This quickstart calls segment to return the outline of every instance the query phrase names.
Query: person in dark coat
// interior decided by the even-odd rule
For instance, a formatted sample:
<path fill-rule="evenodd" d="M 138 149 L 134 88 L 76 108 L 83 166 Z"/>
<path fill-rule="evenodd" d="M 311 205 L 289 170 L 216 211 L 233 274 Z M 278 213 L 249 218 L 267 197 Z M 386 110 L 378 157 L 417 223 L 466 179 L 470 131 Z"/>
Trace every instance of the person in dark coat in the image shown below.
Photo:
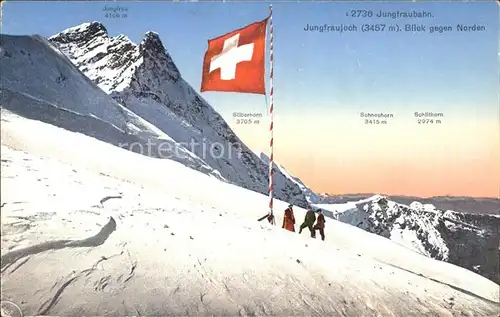
<path fill-rule="evenodd" d="M 312 237 L 316 236 L 315 235 L 315 231 L 313 228 L 316 217 L 315 212 L 311 209 L 309 209 L 306 214 L 305 217 L 304 221 L 301 225 L 300 227 L 299 234 L 301 234 L 302 230 L 306 228 L 306 227 L 310 230 L 311 236 Z"/>
<path fill-rule="evenodd" d="M 313 229 L 314 229 L 314 233 L 317 229 L 320 233 L 321 237 L 323 241 L 325 240 L 325 236 L 324 232 L 325 224 L 326 221 L 322 211 L 320 208 L 317 212 L 318 212 L 317 220 L 316 224 Z"/>

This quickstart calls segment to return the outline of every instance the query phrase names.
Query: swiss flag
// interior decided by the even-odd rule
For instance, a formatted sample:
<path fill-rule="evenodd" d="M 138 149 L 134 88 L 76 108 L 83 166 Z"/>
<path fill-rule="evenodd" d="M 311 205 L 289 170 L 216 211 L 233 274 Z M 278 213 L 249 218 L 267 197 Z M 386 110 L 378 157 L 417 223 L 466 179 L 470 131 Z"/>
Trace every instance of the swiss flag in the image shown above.
<path fill-rule="evenodd" d="M 266 19 L 249 25 L 216 38 L 208 41 L 208 48 L 204 56 L 201 92 L 208 91 L 219 91 L 244 93 L 265 94 L 265 59 L 266 35 L 267 17 Z"/>

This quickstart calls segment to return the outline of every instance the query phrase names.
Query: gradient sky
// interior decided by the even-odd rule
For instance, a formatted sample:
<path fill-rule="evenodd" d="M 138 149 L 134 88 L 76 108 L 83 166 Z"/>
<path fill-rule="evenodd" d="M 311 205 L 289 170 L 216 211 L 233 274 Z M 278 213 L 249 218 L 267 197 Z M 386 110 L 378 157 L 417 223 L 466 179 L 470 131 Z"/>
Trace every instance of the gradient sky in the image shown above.
<path fill-rule="evenodd" d="M 389 2 L 326 2 L 304 3 L 276 1 L 273 5 L 273 19 L 275 30 L 275 159 L 314 190 L 334 194 L 367 192 L 427 196 L 440 195 L 499 196 L 500 153 L 498 29 L 499 25 L 499 6 L 494 2 L 437 2 L 433 3 Z M 268 3 L 248 2 L 233 3 L 211 2 L 112 2 L 18 2 L 8 2 L 3 5 L 2 33 L 52 35 L 68 27 L 91 21 L 102 21 L 111 36 L 124 34 L 138 44 L 149 29 L 157 32 L 186 80 L 199 92 L 203 57 L 208 40 L 264 18 L 268 13 Z M 258 95 L 212 92 L 201 94 L 221 114 L 235 131 L 253 150 L 268 153 L 267 119 L 256 125 L 238 125 L 232 115 L 233 111 L 266 113 L 266 97 Z M 419 33 L 313 33 L 302 30 L 308 24 L 363 23 L 449 25 L 455 28 L 456 24 L 480 24 L 486 27 L 486 32 L 459 33 L 455 31 L 439 34 Z M 434 18 L 413 20 L 369 19 L 356 19 L 345 16 L 352 9 L 395 11 L 425 10 L 433 13 Z M 358 115 L 362 111 L 389 112 L 396 116 L 386 125 L 366 125 Z M 416 111 L 444 112 L 441 125 L 418 125 L 412 114 Z M 106 19 L 102 11 L 104 5 L 128 7 L 127 19 Z"/>

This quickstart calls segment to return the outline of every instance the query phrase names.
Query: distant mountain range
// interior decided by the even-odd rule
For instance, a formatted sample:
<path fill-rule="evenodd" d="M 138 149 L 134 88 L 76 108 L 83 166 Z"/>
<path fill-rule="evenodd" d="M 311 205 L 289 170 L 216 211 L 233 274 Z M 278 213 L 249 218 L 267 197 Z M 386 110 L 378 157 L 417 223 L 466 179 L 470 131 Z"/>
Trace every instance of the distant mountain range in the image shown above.
<path fill-rule="evenodd" d="M 314 208 L 324 210 L 326 216 L 352 225 L 369 232 L 385 237 L 427 256 L 440 260 L 450 262 L 476 272 L 500 284 L 499 260 L 500 256 L 500 215 L 466 213 L 458 212 L 448 209 L 441 209 L 431 204 L 414 201 L 408 204 L 394 201 L 391 197 L 379 195 L 365 198 L 347 200 L 345 196 L 334 202 L 331 198 L 330 203 L 314 204 Z"/>
<path fill-rule="evenodd" d="M 415 196 L 393 195 L 385 195 L 389 199 L 399 203 L 408 205 L 415 201 L 417 201 L 423 204 L 429 204 L 434 206 L 440 210 L 452 210 L 457 212 L 475 214 L 483 214 L 500 215 L 500 201 L 498 198 L 449 196 L 437 196 L 424 198 Z M 323 203 L 327 204 L 332 203 L 340 203 L 364 199 L 374 196 L 377 193 L 360 193 L 358 194 L 349 194 L 337 195 L 323 194 L 317 195 L 316 203 Z"/>

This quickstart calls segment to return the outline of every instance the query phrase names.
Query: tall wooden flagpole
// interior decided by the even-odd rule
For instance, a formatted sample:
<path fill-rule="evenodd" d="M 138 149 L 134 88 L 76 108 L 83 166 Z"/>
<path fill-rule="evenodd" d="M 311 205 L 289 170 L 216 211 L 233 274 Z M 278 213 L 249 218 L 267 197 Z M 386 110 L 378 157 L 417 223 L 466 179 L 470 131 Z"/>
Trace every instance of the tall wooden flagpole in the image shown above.
<path fill-rule="evenodd" d="M 273 80 L 274 62 L 273 53 L 274 49 L 273 44 L 273 34 L 272 11 L 272 4 L 270 4 L 269 26 L 270 36 L 270 92 L 269 90 L 270 100 L 269 114 L 270 120 L 270 127 L 269 125 L 270 136 L 269 175 L 269 202 L 270 214 L 273 224 L 275 223 L 274 219 L 273 210 L 273 185 L 274 187 L 273 178 L 274 174 L 273 165 L 274 158 L 273 157 L 273 129 L 274 113 L 273 109 L 274 105 L 273 94 Z"/>

